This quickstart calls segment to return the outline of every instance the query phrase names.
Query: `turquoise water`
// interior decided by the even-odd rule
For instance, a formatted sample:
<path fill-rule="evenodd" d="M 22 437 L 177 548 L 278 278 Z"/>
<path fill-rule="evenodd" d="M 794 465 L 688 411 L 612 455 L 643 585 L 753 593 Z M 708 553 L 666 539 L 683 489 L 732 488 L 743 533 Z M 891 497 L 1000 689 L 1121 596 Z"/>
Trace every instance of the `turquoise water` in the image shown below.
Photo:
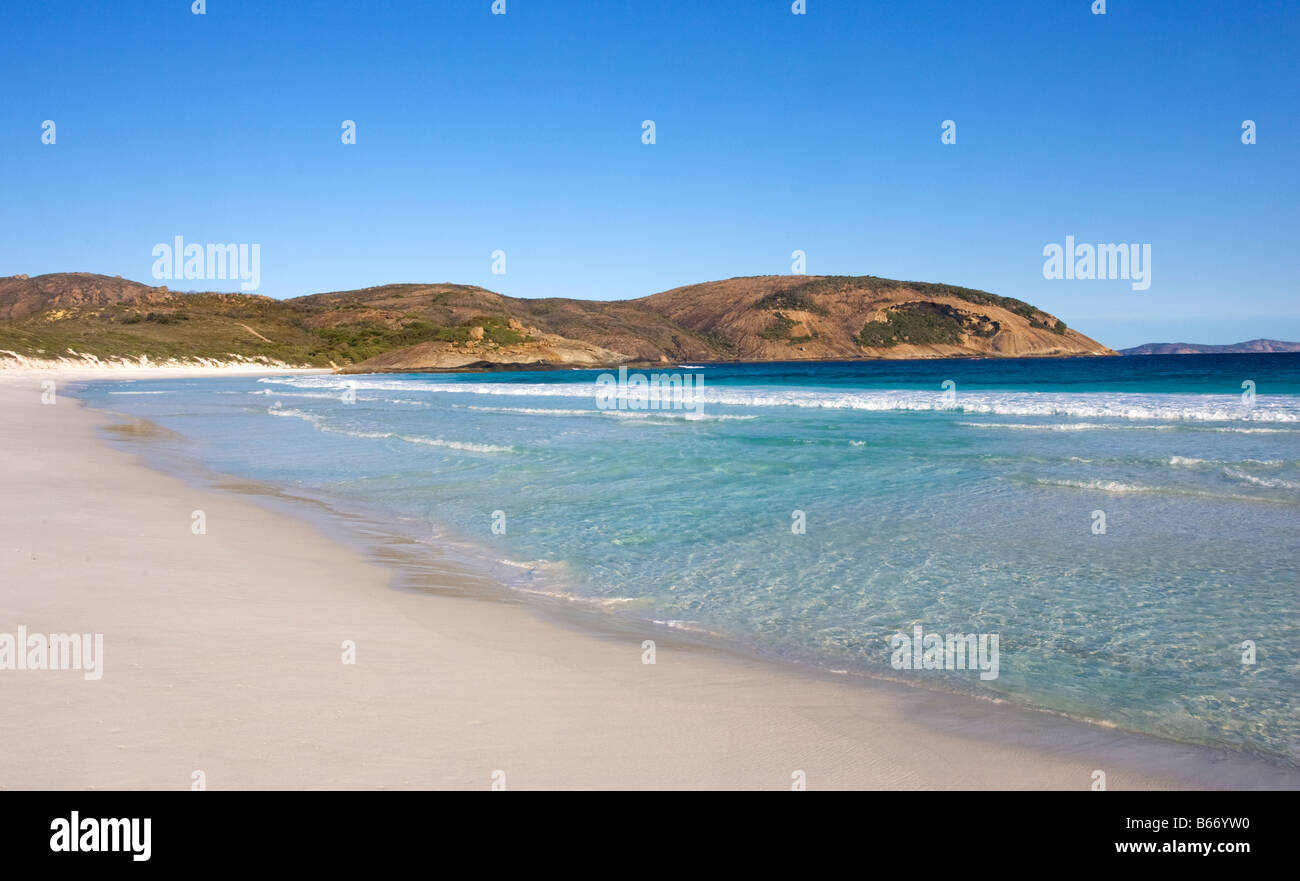
<path fill-rule="evenodd" d="M 598 409 L 595 371 L 443 375 L 304 376 L 94 383 L 81 393 L 89 404 L 154 420 L 190 439 L 193 454 L 211 468 L 362 504 L 508 574 L 511 587 L 581 599 L 621 616 L 706 634 L 782 659 L 1006 699 L 1144 732 L 1300 762 L 1300 621 L 1295 597 L 1300 580 L 1300 354 L 1089 359 L 709 365 L 681 372 L 704 376 L 700 412 Z M 970 671 L 894 670 L 889 637 L 920 624 L 927 632 L 999 635 L 999 677 L 986 682 Z M 1255 642 L 1256 664 L 1241 663 L 1244 640 Z M 792 532 L 794 511 L 804 511 L 806 532 Z M 494 511 L 504 514 L 505 534 L 493 531 Z M 1254 402 L 1242 399 L 1246 381 L 1254 383 Z"/>

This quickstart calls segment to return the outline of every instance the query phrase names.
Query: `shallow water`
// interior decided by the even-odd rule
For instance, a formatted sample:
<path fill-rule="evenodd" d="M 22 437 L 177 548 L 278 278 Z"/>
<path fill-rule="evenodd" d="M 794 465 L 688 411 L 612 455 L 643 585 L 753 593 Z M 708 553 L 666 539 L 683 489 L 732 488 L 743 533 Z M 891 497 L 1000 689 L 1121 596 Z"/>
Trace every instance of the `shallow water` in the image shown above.
<path fill-rule="evenodd" d="M 427 524 L 429 536 L 509 573 L 513 587 L 584 598 L 621 614 L 706 633 L 777 657 L 1006 699 L 1149 733 L 1300 761 L 1300 623 L 1295 598 L 1300 579 L 1300 354 L 1029 360 L 720 365 L 680 372 L 704 376 L 699 412 L 598 409 L 595 371 L 437 375 L 305 376 L 94 383 L 81 394 L 88 403 L 154 421 L 191 439 L 195 456 L 216 470 L 312 491 Z M 975 671 L 894 670 L 889 637 L 920 624 L 926 632 L 999 635 L 999 676 L 983 682 Z M 1256 664 L 1241 663 L 1245 640 L 1255 642 Z M 796 510 L 804 513 L 806 532 L 792 532 Z"/>

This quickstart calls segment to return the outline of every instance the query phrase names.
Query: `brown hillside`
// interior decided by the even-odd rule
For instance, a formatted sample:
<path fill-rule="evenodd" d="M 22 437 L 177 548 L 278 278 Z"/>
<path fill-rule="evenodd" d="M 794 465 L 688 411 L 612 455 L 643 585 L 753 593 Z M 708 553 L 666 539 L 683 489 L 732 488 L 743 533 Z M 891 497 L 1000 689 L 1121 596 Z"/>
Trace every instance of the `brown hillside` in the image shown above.
<path fill-rule="evenodd" d="M 267 357 L 290 363 L 384 369 L 535 363 L 562 365 L 638 362 L 1110 355 L 1115 353 L 1028 303 L 976 290 L 941 284 L 896 281 L 868 276 L 761 276 L 695 284 L 632 300 L 517 299 L 474 286 L 451 284 L 398 284 L 279 300 L 259 295 L 183 293 L 86 272 L 0 278 L 0 348 L 29 357 L 52 357 L 70 351 L 106 357 Z"/>
<path fill-rule="evenodd" d="M 52 309 L 65 309 L 133 302 L 143 303 L 165 301 L 169 296 L 166 288 L 157 288 L 118 277 L 111 277 L 89 273 L 55 273 L 30 278 L 25 275 L 0 278 L 0 320 L 14 320 Z"/>
<path fill-rule="evenodd" d="M 1057 318 L 1023 302 L 967 288 L 865 277 L 766 276 L 732 279 L 681 287 L 635 301 L 693 332 L 732 341 L 731 357 L 742 360 L 842 359 L 871 357 L 910 358 L 973 356 L 1017 357 L 1114 354 L 1109 348 L 1065 327 L 1057 333 Z M 931 333 L 918 333 L 910 340 L 905 333 L 889 345 L 864 345 L 860 339 L 867 321 L 886 321 L 900 310 L 907 312 L 930 312 Z"/>

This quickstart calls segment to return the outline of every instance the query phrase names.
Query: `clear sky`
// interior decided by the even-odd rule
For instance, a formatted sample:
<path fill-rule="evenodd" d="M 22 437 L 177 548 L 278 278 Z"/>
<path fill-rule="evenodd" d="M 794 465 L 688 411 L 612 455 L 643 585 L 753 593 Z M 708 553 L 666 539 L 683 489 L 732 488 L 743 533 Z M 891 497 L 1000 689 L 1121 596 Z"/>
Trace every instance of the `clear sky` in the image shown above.
<path fill-rule="evenodd" d="M 1091 14 L 1091 0 L 807 0 L 807 15 L 793 15 L 790 0 L 506 0 L 506 15 L 492 15 L 491 0 L 208 0 L 206 15 L 192 15 L 191 0 L 6 1 L 0 7 L 0 180 L 4 198 L 0 274 L 93 271 L 150 282 L 156 242 L 260 243 L 262 293 L 279 297 L 401 281 L 474 283 L 514 296 L 634 297 L 713 278 L 791 272 L 791 251 L 805 250 L 809 274 L 863 274 L 966 285 L 1028 300 L 1115 348 L 1150 341 L 1231 342 L 1258 336 L 1300 340 L 1300 5 L 1294 0 L 1226 2 L 1108 0 L 1106 15 Z M 1137 292 L 1127 280 L 1045 280 L 1043 247 L 1071 236 L 1086 243 L 1134 242 L 1152 245 L 1151 287 Z M 238 290 L 238 282 L 170 283 L 173 288 Z M 357 122 L 357 144 L 340 143 L 344 119 Z M 491 274 L 491 253 L 506 251 L 506 275 Z M 956 122 L 957 144 L 941 144 L 943 120 Z M 1257 123 L 1257 144 L 1240 142 L 1245 119 Z M 642 121 L 655 120 L 656 144 L 642 144 Z M 42 144 L 43 121 L 56 123 L 56 144 Z"/>

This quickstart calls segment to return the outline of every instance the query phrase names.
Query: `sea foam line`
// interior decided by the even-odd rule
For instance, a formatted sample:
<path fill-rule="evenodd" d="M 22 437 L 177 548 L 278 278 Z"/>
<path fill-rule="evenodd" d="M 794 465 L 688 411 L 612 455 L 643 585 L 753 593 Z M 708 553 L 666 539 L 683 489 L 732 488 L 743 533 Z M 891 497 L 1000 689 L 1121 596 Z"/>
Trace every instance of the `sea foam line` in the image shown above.
<path fill-rule="evenodd" d="M 696 400 L 705 405 L 744 407 L 788 407 L 882 411 L 950 412 L 961 415 L 1030 416 L 1185 422 L 1300 423 L 1300 396 L 1280 395 L 1258 400 L 1252 409 L 1244 409 L 1237 395 L 1185 395 L 1173 394 L 1018 392 L 964 392 L 954 401 L 943 393 L 907 390 L 828 391 L 714 386 L 697 391 Z M 596 383 L 501 383 L 408 381 L 348 379 L 356 389 L 464 395 L 596 399 Z M 258 381 L 300 388 L 347 388 L 344 382 L 328 376 L 266 377 Z"/>
<path fill-rule="evenodd" d="M 319 431 L 366 439 L 376 439 L 393 438 L 404 442 L 418 445 L 440 447 L 463 451 L 485 453 L 504 453 L 513 452 L 513 446 L 505 446 L 448 440 L 414 435 L 405 435 L 394 432 L 386 432 L 364 431 L 338 428 L 324 424 L 319 414 L 315 414 L 291 408 L 272 407 L 267 410 L 268 415 L 298 418 L 308 422 Z"/>
<path fill-rule="evenodd" d="M 1247 483 L 1268 488 L 1296 490 L 1300 490 L 1300 482 L 1293 481 L 1278 477 L 1258 477 L 1230 467 L 1224 469 L 1224 474 L 1233 479 Z"/>
<path fill-rule="evenodd" d="M 606 417 L 620 419 L 642 419 L 672 421 L 711 421 L 752 420 L 758 417 L 754 415 L 710 414 L 670 411 L 625 411 L 615 410 L 520 407 L 505 407 L 465 405 L 463 409 L 478 412 L 545 416 L 592 417 Z"/>
<path fill-rule="evenodd" d="M 1210 492 L 1179 487 L 1132 484 L 1114 480 L 1085 480 L 1042 478 L 1033 478 L 1027 482 L 1038 486 L 1085 490 L 1113 494 L 1157 494 L 1193 497 L 1231 501 L 1277 503 L 1288 504 L 1287 500 L 1258 496 Z"/>

